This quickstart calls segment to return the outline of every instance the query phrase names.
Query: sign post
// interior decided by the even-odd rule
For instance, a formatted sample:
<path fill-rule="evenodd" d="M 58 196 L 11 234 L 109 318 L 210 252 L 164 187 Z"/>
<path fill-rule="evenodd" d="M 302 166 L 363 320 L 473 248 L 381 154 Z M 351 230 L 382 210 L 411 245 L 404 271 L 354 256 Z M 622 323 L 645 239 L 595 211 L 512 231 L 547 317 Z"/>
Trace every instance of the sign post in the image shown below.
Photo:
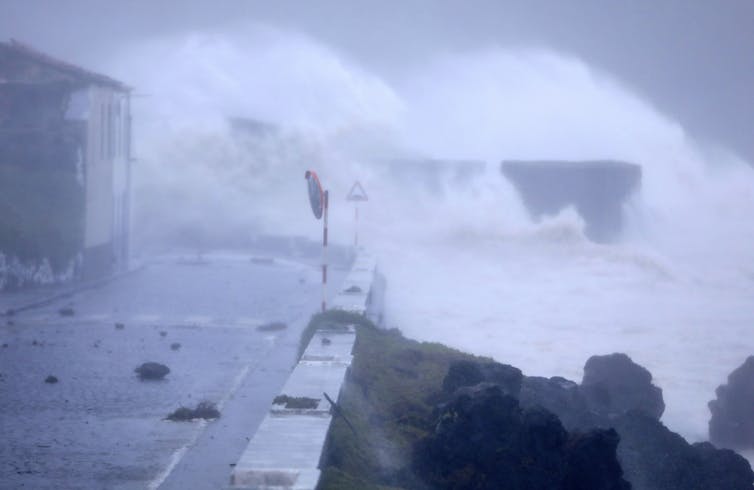
<path fill-rule="evenodd" d="M 328 235 L 328 222 L 329 192 L 323 190 L 318 177 L 315 172 L 307 170 L 305 174 L 311 208 L 316 219 L 321 219 L 324 215 L 323 224 L 323 241 L 322 264 L 322 312 L 326 312 L 327 294 L 327 257 Z"/>
<path fill-rule="evenodd" d="M 354 248 L 358 249 L 358 224 L 359 218 L 358 207 L 358 203 L 368 201 L 368 197 L 363 187 L 359 181 L 355 181 L 347 196 L 347 201 L 354 203 Z"/>

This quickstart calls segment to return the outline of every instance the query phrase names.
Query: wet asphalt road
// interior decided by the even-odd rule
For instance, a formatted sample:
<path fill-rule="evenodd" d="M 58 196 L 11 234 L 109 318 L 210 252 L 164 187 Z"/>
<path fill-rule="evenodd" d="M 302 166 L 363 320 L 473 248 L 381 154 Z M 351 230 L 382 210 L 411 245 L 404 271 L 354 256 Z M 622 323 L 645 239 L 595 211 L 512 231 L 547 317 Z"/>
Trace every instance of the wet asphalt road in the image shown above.
<path fill-rule="evenodd" d="M 254 263 L 247 257 L 213 257 L 202 263 L 167 258 L 111 283 L 41 308 L 20 313 L 0 326 L 0 488 L 65 489 L 223 488 L 227 484 L 232 464 L 236 462 L 293 365 L 300 331 L 320 304 L 319 272 L 315 267 L 291 262 Z M 180 405 L 193 406 L 203 399 L 219 404 L 223 416 L 215 421 L 171 422 L 163 419 Z M 141 382 L 132 370 L 146 360 L 167 364 L 172 370 L 164 381 Z M 258 331 L 256 327 L 270 321 L 286 322 L 287 329 L 271 332 Z M 75 316 L 62 317 L 57 310 L 70 305 Z M 332 280 L 337 285 L 344 273 L 335 269 Z M 55 385 L 43 382 L 49 374 L 60 380 Z"/>

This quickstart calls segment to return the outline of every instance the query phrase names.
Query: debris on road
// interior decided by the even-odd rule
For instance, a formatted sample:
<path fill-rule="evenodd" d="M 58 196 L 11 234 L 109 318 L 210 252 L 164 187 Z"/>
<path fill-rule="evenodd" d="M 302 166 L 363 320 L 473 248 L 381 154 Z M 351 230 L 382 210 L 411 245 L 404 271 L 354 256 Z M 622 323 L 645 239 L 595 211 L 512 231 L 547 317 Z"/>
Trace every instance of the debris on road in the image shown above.
<path fill-rule="evenodd" d="M 253 257 L 249 260 L 254 264 L 263 264 L 267 265 L 274 264 L 276 260 L 272 257 Z"/>
<path fill-rule="evenodd" d="M 167 335 L 167 331 L 160 331 L 160 335 L 161 337 L 165 337 Z"/>
<path fill-rule="evenodd" d="M 52 384 L 58 383 L 58 381 L 59 381 L 57 377 L 53 375 L 49 375 L 44 381 L 45 383 Z"/>
<path fill-rule="evenodd" d="M 125 328 L 125 325 L 122 323 L 115 323 L 115 329 L 121 330 Z"/>
<path fill-rule="evenodd" d="M 220 413 L 215 404 L 208 401 L 202 401 L 193 409 L 181 406 L 166 417 L 167 420 L 176 421 L 188 421 L 201 418 L 206 420 L 211 419 L 215 419 L 220 417 Z"/>
<path fill-rule="evenodd" d="M 171 350 L 176 351 L 180 349 L 181 348 L 181 344 L 177 342 L 175 342 L 170 345 Z"/>
<path fill-rule="evenodd" d="M 58 312 L 61 316 L 67 317 L 74 316 L 75 312 L 73 308 L 71 307 L 63 307 L 65 308 L 61 308 Z"/>
<path fill-rule="evenodd" d="M 258 331 L 268 332 L 273 331 L 278 331 L 286 329 L 287 325 L 282 322 L 276 321 L 257 326 L 256 329 Z"/>
<path fill-rule="evenodd" d="M 314 409 L 318 406 L 320 399 L 305 397 L 291 397 L 287 395 L 278 395 L 273 401 L 273 405 L 284 405 L 284 408 L 289 409 Z"/>
<path fill-rule="evenodd" d="M 134 370 L 139 376 L 141 380 L 158 380 L 164 378 L 171 370 L 165 365 L 154 362 L 147 362 L 134 369 Z"/>

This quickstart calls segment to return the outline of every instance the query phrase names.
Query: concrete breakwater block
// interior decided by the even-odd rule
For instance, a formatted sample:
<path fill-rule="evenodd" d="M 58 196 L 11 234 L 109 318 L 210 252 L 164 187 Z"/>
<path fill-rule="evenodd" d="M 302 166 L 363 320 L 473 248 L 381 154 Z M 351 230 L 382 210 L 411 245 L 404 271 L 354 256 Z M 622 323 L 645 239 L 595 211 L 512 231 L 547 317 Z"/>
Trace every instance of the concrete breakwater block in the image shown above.
<path fill-rule="evenodd" d="M 513 184 L 520 195 L 527 210 L 536 219 L 549 215 L 554 215 L 569 206 L 573 206 L 586 223 L 586 235 L 591 239 L 599 242 L 610 241 L 621 231 L 623 220 L 623 205 L 632 193 L 640 188 L 642 176 L 641 166 L 631 163 L 615 161 L 504 161 L 501 165 L 502 174 Z"/>

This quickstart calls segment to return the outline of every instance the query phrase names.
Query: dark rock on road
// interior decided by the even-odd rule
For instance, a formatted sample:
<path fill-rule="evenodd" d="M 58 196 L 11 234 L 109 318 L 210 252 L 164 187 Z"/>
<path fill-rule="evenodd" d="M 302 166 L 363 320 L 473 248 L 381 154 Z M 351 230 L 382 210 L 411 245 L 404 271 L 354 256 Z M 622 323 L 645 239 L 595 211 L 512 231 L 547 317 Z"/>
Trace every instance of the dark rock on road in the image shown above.
<path fill-rule="evenodd" d="M 716 390 L 717 398 L 708 404 L 712 415 L 709 424 L 709 437 L 712 442 L 725 447 L 738 448 L 754 448 L 754 356 L 749 356 L 745 362 L 728 376 L 727 384 L 719 386 Z"/>
<path fill-rule="evenodd" d="M 59 381 L 57 377 L 53 375 L 49 375 L 44 381 L 46 382 L 44 383 L 53 384 L 58 383 L 58 381 Z"/>
<path fill-rule="evenodd" d="M 164 378 L 171 370 L 166 365 L 154 362 L 145 362 L 134 370 L 142 380 L 159 380 Z"/>
<path fill-rule="evenodd" d="M 215 404 L 208 401 L 202 401 L 193 409 L 186 407 L 180 407 L 166 417 L 167 420 L 176 421 L 190 421 L 196 419 L 203 419 L 207 420 L 219 418 L 220 417 L 220 413 Z"/>
<path fill-rule="evenodd" d="M 283 322 L 276 321 L 274 322 L 267 323 L 257 326 L 256 329 L 258 331 L 269 332 L 285 330 L 288 326 Z"/>
<path fill-rule="evenodd" d="M 591 410 L 603 416 L 617 416 L 632 410 L 638 410 L 656 419 L 660 419 L 665 407 L 661 389 L 652 384 L 652 375 L 648 370 L 632 361 L 626 354 L 616 353 L 611 355 L 599 356 L 593 356 L 585 363 L 583 379 L 581 385 L 581 390 Z"/>
<path fill-rule="evenodd" d="M 58 312 L 60 316 L 66 317 L 70 317 L 75 315 L 75 310 L 71 307 L 64 307 L 58 310 Z"/>

